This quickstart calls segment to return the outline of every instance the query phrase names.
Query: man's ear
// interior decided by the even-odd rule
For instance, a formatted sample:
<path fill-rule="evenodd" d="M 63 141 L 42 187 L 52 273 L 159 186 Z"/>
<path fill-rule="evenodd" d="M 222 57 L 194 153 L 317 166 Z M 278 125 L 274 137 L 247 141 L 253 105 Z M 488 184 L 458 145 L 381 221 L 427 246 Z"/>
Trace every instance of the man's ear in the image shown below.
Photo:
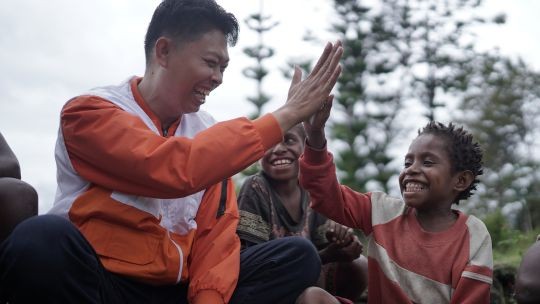
<path fill-rule="evenodd" d="M 471 185 L 475 178 L 474 174 L 470 171 L 469 170 L 465 170 L 465 171 L 458 172 L 456 176 L 457 180 L 454 186 L 454 189 L 460 192 L 465 190 Z"/>
<path fill-rule="evenodd" d="M 169 55 L 171 54 L 173 47 L 172 40 L 168 38 L 164 37 L 161 37 L 156 40 L 154 50 L 156 62 L 161 66 L 165 68 L 168 66 L 169 59 Z"/>

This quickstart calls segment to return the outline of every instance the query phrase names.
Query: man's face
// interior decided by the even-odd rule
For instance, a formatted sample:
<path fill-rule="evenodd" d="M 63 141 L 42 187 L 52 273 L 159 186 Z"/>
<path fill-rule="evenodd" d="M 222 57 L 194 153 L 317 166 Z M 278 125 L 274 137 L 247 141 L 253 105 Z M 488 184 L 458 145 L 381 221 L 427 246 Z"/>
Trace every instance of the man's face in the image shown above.
<path fill-rule="evenodd" d="M 227 41 L 225 36 L 220 30 L 212 30 L 202 35 L 200 38 L 194 41 L 184 42 L 180 45 L 171 45 L 169 54 L 160 79 L 161 93 L 163 97 L 162 105 L 171 116 L 177 117 L 185 113 L 197 112 L 211 91 L 221 84 L 223 80 L 223 73 L 228 63 L 229 59 L 227 47 Z"/>

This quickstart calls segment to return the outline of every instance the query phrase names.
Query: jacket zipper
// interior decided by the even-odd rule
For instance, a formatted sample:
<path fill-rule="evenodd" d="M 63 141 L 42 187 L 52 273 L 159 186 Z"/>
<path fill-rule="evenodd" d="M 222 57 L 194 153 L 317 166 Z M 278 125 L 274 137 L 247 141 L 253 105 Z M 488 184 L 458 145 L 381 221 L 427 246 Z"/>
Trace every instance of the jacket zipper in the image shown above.
<path fill-rule="evenodd" d="M 181 248 L 173 239 L 170 234 L 170 232 L 168 229 L 167 232 L 168 237 L 170 240 L 175 246 L 178 251 L 180 260 L 179 261 L 179 269 L 176 281 L 176 283 L 179 283 L 181 280 L 183 268 L 183 252 Z"/>

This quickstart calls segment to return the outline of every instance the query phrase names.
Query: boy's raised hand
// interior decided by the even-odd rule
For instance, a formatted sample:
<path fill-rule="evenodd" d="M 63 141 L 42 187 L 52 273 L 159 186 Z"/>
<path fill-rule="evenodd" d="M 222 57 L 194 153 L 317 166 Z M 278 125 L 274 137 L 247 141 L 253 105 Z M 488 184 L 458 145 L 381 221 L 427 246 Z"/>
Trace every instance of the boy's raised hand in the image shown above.
<path fill-rule="evenodd" d="M 343 53 L 343 49 L 340 40 L 334 44 L 328 43 L 312 71 L 303 81 L 302 78 L 302 71 L 296 66 L 288 95 L 287 102 L 281 107 L 273 113 L 276 119 L 284 132 L 300 122 L 307 120 L 317 112 L 328 99 L 331 92 L 341 72 L 341 68 L 339 61 Z"/>
<path fill-rule="evenodd" d="M 322 149 L 326 144 L 325 132 L 324 131 L 325 125 L 330 115 L 331 110 L 333 103 L 333 95 L 329 95 L 323 103 L 321 108 L 312 116 L 307 120 L 303 122 L 304 127 L 306 131 L 307 137 L 307 142 L 309 146 L 318 149 Z"/>

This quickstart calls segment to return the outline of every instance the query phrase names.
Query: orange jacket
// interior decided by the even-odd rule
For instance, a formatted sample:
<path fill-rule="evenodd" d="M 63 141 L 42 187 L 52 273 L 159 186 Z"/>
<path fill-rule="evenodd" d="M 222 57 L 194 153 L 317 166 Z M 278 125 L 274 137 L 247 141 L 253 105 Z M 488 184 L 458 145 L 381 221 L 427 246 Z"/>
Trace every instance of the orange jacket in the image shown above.
<path fill-rule="evenodd" d="M 103 90 L 114 93 L 106 100 L 101 93 L 82 95 L 71 100 L 63 107 L 56 153 L 59 186 L 56 203 L 50 212 L 66 215 L 78 227 L 95 249 L 107 270 L 153 284 L 174 284 L 180 281 L 190 281 L 189 300 L 195 303 L 223 303 L 228 301 L 236 285 L 239 269 L 239 242 L 235 232 L 238 220 L 237 204 L 233 184 L 229 181 L 226 191 L 222 191 L 222 180 L 227 179 L 263 156 L 264 151 L 279 142 L 282 136 L 280 128 L 272 114 L 253 121 L 243 118 L 219 123 L 194 131 L 192 135 L 164 137 L 161 132 L 161 124 L 145 103 L 137 88 L 140 79 L 134 78 L 117 87 L 108 87 Z M 168 134 L 182 134 L 182 129 L 190 126 L 185 124 L 195 120 L 205 126 L 209 117 L 202 114 L 183 115 L 181 121 L 170 127 Z M 219 211 L 221 192 L 226 194 L 225 209 Z"/>

